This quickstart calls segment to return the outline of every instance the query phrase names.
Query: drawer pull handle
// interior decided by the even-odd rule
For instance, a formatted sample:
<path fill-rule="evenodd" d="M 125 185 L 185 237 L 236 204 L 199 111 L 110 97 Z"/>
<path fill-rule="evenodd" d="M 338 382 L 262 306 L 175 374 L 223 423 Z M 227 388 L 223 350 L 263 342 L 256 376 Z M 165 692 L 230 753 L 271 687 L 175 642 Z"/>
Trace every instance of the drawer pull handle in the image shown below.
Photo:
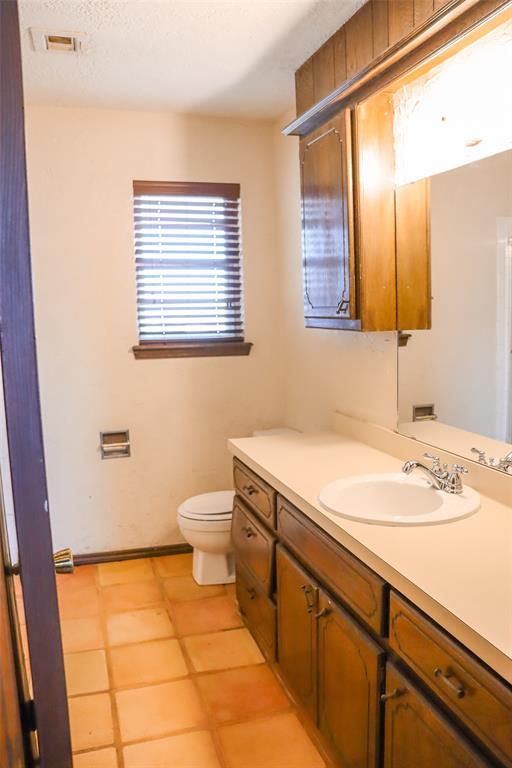
<path fill-rule="evenodd" d="M 247 588 L 247 592 L 250 600 L 254 600 L 256 596 L 256 592 L 254 588 Z"/>
<path fill-rule="evenodd" d="M 242 529 L 246 536 L 246 538 L 250 539 L 252 537 L 256 536 L 255 532 L 252 528 L 248 526 L 243 526 Z"/>
<path fill-rule="evenodd" d="M 434 673 L 435 677 L 441 679 L 450 690 L 460 699 L 464 698 L 466 692 L 463 685 L 457 680 L 453 674 L 449 673 L 445 673 L 441 668 L 438 667 L 434 669 Z"/>
<path fill-rule="evenodd" d="M 242 487 L 242 489 L 246 494 L 250 496 L 256 493 L 258 493 L 258 490 L 254 485 L 250 484 L 251 485 L 246 485 Z"/>
<path fill-rule="evenodd" d="M 392 691 L 388 693 L 382 694 L 380 698 L 381 702 L 385 702 L 399 697 L 406 693 L 406 689 L 398 687 Z"/>
<path fill-rule="evenodd" d="M 314 598 L 310 601 L 310 596 L 312 595 L 313 589 L 310 585 L 304 584 L 300 588 L 303 592 L 306 600 L 307 612 L 310 613 L 314 610 L 315 606 Z"/>
<path fill-rule="evenodd" d="M 319 619 L 323 617 L 328 616 L 331 612 L 331 608 L 327 607 L 324 607 L 317 613 L 314 616 L 315 619 Z"/>

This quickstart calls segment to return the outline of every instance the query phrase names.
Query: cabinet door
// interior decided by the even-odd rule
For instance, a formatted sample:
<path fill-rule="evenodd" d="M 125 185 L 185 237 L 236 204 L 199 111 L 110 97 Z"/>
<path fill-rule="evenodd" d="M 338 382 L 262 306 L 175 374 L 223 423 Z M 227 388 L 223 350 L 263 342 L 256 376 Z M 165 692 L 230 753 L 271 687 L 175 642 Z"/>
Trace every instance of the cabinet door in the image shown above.
<path fill-rule="evenodd" d="M 278 638 L 278 661 L 282 674 L 299 703 L 306 708 L 313 718 L 316 718 L 316 618 L 318 598 L 318 588 L 311 578 L 279 544 L 277 550 L 277 574 Z"/>
<path fill-rule="evenodd" d="M 306 326 L 327 328 L 350 327 L 350 321 L 356 319 L 353 226 L 351 141 L 350 112 L 346 110 L 338 116 L 301 140 L 300 150 L 301 162 L 303 256 L 304 276 L 304 309 Z"/>
<path fill-rule="evenodd" d="M 319 600 L 318 637 L 318 720 L 320 730 L 338 759 L 340 766 L 363 768 L 376 768 L 379 760 L 380 704 L 380 682 L 384 659 L 384 652 L 354 620 L 341 607 L 337 606 L 321 591 Z"/>
<path fill-rule="evenodd" d="M 466 740 L 430 702 L 407 680 L 401 675 L 393 665 L 388 664 L 386 672 L 385 741 L 384 768 L 482 768 L 488 765 Z"/>
<path fill-rule="evenodd" d="M 240 613 L 263 653 L 271 661 L 275 661 L 276 631 L 276 606 L 267 596 L 262 593 L 256 581 L 238 562 L 236 568 L 236 594 Z"/>

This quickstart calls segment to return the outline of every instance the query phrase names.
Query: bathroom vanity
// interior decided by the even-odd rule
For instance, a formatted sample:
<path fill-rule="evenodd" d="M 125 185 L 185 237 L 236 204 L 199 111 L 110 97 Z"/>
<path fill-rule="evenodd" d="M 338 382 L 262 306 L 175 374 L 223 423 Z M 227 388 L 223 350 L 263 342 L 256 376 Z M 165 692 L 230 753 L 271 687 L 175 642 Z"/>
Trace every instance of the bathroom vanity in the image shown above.
<path fill-rule="evenodd" d="M 398 768 L 444 768 L 512 766 L 512 657 L 492 646 L 493 632 L 510 637 L 510 601 L 500 606 L 507 616 L 493 619 L 500 626 L 488 627 L 485 600 L 508 599 L 512 585 L 501 584 L 501 595 L 484 593 L 500 575 L 500 563 L 492 575 L 482 573 L 482 591 L 471 595 L 471 554 L 485 526 L 493 524 L 492 509 L 504 526 L 498 533 L 512 541 L 512 521 L 501 515 L 501 507 L 484 499 L 482 510 L 471 519 L 411 530 L 356 523 L 322 512 L 317 500 L 320 482 L 331 477 L 339 462 L 339 475 L 366 470 L 371 461 L 378 470 L 396 469 L 398 460 L 362 444 L 334 434 L 233 440 L 235 497 L 232 532 L 237 564 L 237 598 L 243 619 L 269 661 L 274 663 L 292 696 L 318 730 L 320 738 L 335 765 Z"/>
<path fill-rule="evenodd" d="M 274 664 L 297 702 L 314 724 L 335 764 L 343 768 L 473 768 L 480 765 L 512 768 L 512 524 L 510 477 L 497 476 L 512 473 L 512 174 L 512 98 L 501 82 L 512 65 L 512 3 L 498 1 L 368 2 L 296 72 L 297 118 L 282 132 L 299 137 L 305 327 L 347 331 L 397 331 L 399 408 L 397 430 L 414 453 L 437 445 L 446 455 L 433 465 L 458 494 L 468 459 L 474 461 L 467 480 L 484 479 L 481 488 L 507 484 L 505 503 L 483 496 L 463 514 L 449 512 L 434 526 L 428 503 L 422 522 L 420 501 L 396 502 L 418 518 L 416 526 L 398 527 L 388 524 L 394 503 L 374 494 L 375 503 L 352 498 L 353 517 L 320 503 L 328 485 L 371 473 L 400 473 L 403 462 L 392 456 L 337 433 L 235 440 L 233 537 L 237 567 L 237 595 L 241 613 L 266 657 Z"/>

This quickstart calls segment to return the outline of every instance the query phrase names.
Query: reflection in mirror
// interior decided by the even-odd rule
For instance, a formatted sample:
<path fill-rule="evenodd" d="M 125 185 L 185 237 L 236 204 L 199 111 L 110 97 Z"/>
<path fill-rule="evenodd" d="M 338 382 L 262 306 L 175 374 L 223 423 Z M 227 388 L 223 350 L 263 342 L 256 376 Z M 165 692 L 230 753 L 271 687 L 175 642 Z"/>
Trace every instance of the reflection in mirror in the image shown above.
<path fill-rule="evenodd" d="M 477 55 L 469 48 L 395 95 L 395 143 L 398 187 L 402 188 L 425 176 L 428 152 L 434 152 L 427 181 L 429 207 L 431 326 L 428 330 L 401 330 L 399 349 L 399 432 L 512 474 L 512 148 L 512 90 L 490 85 L 485 94 L 486 109 L 474 101 L 474 78 L 461 82 L 457 96 L 449 103 L 443 98 L 445 73 L 452 92 L 457 75 L 473 75 L 487 66 L 494 67 L 507 59 L 512 65 L 512 26 L 508 23 L 476 43 Z M 422 156 L 420 138 L 413 136 L 421 121 L 418 112 L 425 111 L 422 94 L 426 100 L 438 98 L 437 111 L 438 119 L 437 134 L 438 150 L 427 139 Z M 503 83 L 494 70 L 494 84 Z M 473 93 L 463 95 L 469 83 Z"/>
<path fill-rule="evenodd" d="M 502 458 L 512 451 L 511 348 L 512 300 L 512 150 L 433 177 L 430 181 L 430 207 L 432 326 L 430 330 L 412 331 L 406 346 L 399 348 L 399 411 L 400 431 L 444 447 L 452 446 L 455 452 L 478 458 L 470 449 L 476 447 L 492 458 Z M 512 473 L 512 455 L 509 468 Z"/>

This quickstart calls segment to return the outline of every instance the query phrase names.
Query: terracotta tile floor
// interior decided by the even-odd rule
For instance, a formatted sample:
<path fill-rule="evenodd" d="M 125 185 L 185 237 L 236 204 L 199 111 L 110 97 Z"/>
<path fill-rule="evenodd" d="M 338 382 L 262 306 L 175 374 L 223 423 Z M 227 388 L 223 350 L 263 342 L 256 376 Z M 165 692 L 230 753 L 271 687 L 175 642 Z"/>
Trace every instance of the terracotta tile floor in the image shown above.
<path fill-rule="evenodd" d="M 78 567 L 73 575 L 57 577 L 62 625 L 75 768 L 325 768 L 325 762 L 301 722 L 301 718 L 237 614 L 233 586 L 199 587 L 191 578 L 191 555 L 174 556 Z"/>

